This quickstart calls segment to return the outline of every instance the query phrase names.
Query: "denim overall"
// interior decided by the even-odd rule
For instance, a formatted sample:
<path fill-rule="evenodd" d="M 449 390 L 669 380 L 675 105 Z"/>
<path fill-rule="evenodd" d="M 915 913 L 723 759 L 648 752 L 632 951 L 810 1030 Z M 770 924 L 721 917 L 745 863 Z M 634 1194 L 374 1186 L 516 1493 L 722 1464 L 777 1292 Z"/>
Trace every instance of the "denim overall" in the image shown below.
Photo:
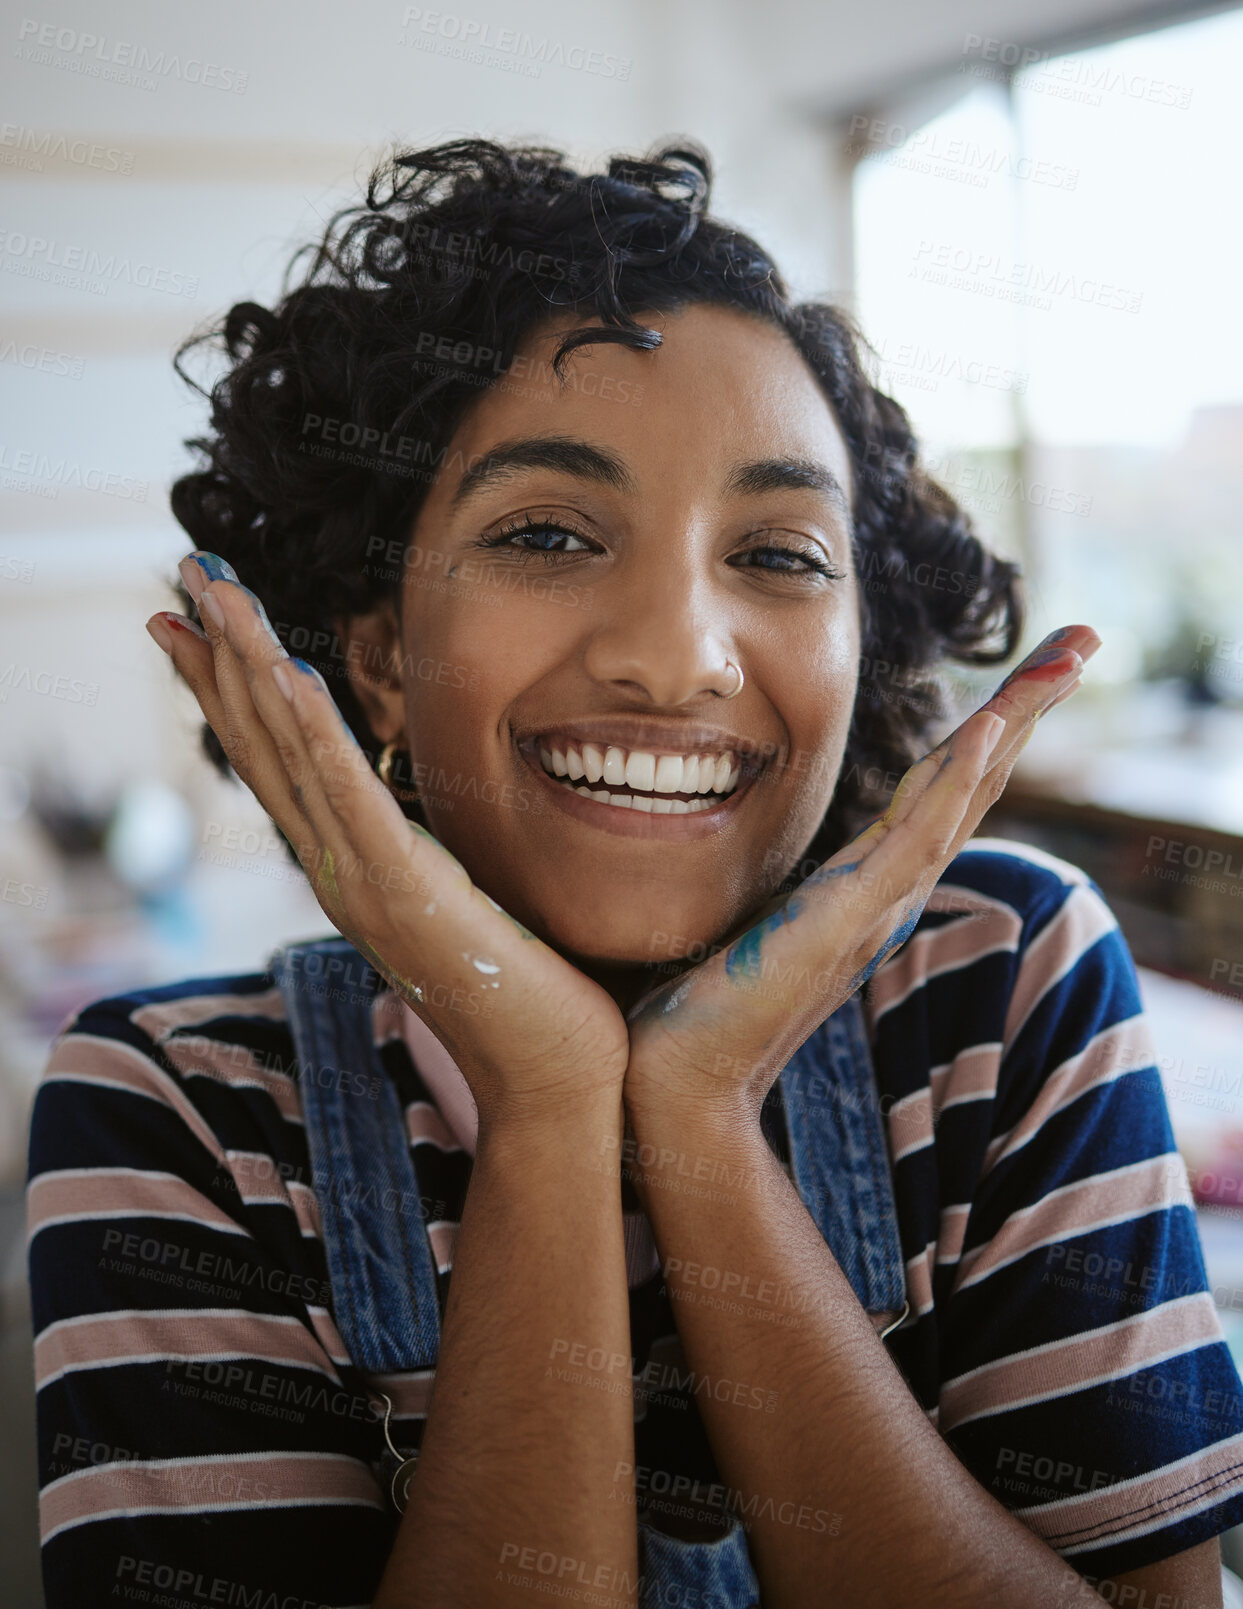
<path fill-rule="evenodd" d="M 431 1369 L 437 1362 L 440 1324 L 434 1257 L 421 1211 L 401 1105 L 373 1044 L 372 1002 L 384 981 L 345 939 L 337 937 L 284 947 L 267 963 L 281 990 L 300 1066 L 346 1068 L 379 1074 L 378 1100 L 352 1099 L 342 1080 L 300 1079 L 306 1135 L 321 1217 L 337 1327 L 353 1364 L 368 1375 Z M 827 1019 L 793 1056 L 778 1078 L 789 1146 L 791 1175 L 802 1200 L 860 1301 L 882 1334 L 898 1325 L 908 1308 L 882 1113 L 858 994 Z M 729 1531 L 707 1543 L 678 1540 L 639 1520 L 640 1609 L 694 1605 L 696 1609 L 750 1609 L 759 1603 L 758 1585 L 740 1521 L 734 1516 Z M 394 1189 L 412 1211 L 368 1215 L 351 1210 L 367 1186 Z"/>

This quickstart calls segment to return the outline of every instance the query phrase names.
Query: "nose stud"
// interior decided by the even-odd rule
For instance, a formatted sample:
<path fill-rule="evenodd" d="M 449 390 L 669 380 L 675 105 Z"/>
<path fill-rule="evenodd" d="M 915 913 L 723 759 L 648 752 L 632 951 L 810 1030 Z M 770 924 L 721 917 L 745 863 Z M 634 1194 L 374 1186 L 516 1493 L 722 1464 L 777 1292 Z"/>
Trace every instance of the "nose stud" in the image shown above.
<path fill-rule="evenodd" d="M 728 700 L 737 697 L 741 691 L 744 683 L 744 676 L 740 666 L 728 660 L 725 665 L 735 671 L 737 676 L 737 684 L 732 692 L 718 695 Z"/>

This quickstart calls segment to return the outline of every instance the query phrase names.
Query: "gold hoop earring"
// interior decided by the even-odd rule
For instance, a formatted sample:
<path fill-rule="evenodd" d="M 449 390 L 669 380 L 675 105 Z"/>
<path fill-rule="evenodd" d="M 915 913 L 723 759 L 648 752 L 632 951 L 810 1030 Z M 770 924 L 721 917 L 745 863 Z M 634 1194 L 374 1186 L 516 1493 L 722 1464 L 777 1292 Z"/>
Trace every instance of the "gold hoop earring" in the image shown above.
<path fill-rule="evenodd" d="M 731 693 L 717 695 L 727 700 L 736 698 L 741 691 L 744 683 L 744 675 L 740 666 L 732 662 L 727 660 L 727 667 L 731 667 L 737 672 L 737 685 Z"/>
<path fill-rule="evenodd" d="M 398 751 L 398 743 L 395 739 L 389 741 L 382 749 L 377 762 L 377 776 L 398 801 L 412 803 L 418 802 L 419 797 L 418 791 L 403 788 L 395 784 L 391 779 L 394 757 Z"/>

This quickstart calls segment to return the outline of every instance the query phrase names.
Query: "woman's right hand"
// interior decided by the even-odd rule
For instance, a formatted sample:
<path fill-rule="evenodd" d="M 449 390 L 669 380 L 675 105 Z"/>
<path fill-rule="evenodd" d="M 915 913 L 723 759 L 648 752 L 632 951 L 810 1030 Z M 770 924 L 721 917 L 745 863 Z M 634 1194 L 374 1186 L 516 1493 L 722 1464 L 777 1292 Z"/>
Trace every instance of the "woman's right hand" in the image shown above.
<path fill-rule="evenodd" d="M 427 832 L 409 820 L 373 771 L 317 671 L 286 654 L 257 599 L 223 560 L 200 550 L 181 561 L 181 574 L 202 618 L 206 637 L 181 616 L 165 612 L 152 617 L 147 628 L 174 661 L 236 772 L 292 844 L 321 906 L 336 929 L 365 956 L 438 1037 L 469 1082 L 483 1128 L 499 1121 L 555 1118 L 560 1113 L 620 1098 L 628 1054 L 628 1026 L 609 995 L 506 913 L 472 882 L 464 867 Z"/>

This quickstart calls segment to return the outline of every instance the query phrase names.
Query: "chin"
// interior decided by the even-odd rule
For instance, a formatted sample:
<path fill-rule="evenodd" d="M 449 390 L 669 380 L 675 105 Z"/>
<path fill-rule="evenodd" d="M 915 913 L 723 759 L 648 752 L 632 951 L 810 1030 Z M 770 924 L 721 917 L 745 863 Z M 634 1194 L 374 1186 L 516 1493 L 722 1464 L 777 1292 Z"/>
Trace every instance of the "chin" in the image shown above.
<path fill-rule="evenodd" d="M 585 902 L 585 909 L 545 914 L 536 932 L 571 961 L 620 967 L 672 963 L 679 967 L 707 958 L 714 940 L 731 926 L 727 914 L 671 909 L 668 899 L 653 904 L 650 910 L 635 909 L 622 913 L 612 912 L 605 924 L 595 914 L 608 908 L 608 900 Z"/>

